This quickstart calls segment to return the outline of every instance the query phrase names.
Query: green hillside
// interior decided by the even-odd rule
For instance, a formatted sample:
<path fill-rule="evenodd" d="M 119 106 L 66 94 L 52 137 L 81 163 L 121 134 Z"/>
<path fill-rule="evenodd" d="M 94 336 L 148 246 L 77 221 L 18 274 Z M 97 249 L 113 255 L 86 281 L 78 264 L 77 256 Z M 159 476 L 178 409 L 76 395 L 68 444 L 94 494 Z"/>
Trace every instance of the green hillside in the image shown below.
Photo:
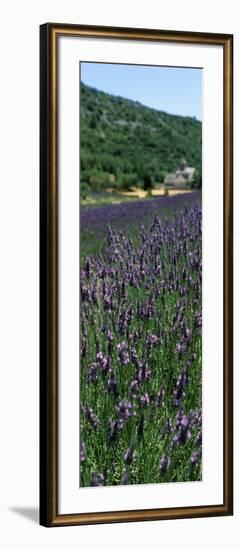
<path fill-rule="evenodd" d="M 173 115 L 144 106 L 138 102 L 129 100 L 96 90 L 81 83 L 81 121 L 80 136 L 81 146 L 80 151 L 81 173 L 81 188 L 83 192 L 92 191 L 101 191 L 107 188 L 122 189 L 128 189 L 132 186 L 141 186 L 146 188 L 162 182 L 166 174 L 177 169 L 182 158 L 185 157 L 190 165 L 197 168 L 197 176 L 194 186 L 199 188 L 201 184 L 201 122 L 193 118 Z"/>

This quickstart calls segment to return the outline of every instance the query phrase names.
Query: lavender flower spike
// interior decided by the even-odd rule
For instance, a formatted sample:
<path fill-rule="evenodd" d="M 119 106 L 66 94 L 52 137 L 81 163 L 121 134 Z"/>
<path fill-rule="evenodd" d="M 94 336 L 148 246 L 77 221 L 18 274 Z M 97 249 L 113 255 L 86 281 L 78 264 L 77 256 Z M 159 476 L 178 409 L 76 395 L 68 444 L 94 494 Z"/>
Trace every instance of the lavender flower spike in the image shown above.
<path fill-rule="evenodd" d="M 101 473 L 94 473 L 91 480 L 91 486 L 104 486 L 105 484 L 105 479 L 103 474 Z"/>
<path fill-rule="evenodd" d="M 160 461 L 160 472 L 161 474 L 165 474 L 168 470 L 170 466 L 171 461 L 169 457 L 165 456 L 163 456 Z"/>
<path fill-rule="evenodd" d="M 126 450 L 126 451 L 124 455 L 124 460 L 125 464 L 129 466 L 130 465 L 132 464 L 133 460 L 134 447 L 132 446 L 130 447 Z"/>
<path fill-rule="evenodd" d="M 129 362 L 129 355 L 127 349 L 127 344 L 123 341 L 117 345 L 118 355 L 121 365 L 127 365 Z"/>

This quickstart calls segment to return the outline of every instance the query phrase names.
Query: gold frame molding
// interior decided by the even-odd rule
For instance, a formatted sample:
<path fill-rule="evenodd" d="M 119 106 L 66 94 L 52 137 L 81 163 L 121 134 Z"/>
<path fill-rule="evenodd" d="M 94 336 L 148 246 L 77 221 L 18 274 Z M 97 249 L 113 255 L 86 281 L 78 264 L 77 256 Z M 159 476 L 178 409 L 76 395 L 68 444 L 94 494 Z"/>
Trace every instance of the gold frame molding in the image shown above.
<path fill-rule="evenodd" d="M 47 23 L 40 27 L 40 114 L 41 118 L 40 131 L 40 524 L 44 526 L 59 526 L 168 519 L 231 515 L 233 511 L 233 338 L 233 212 L 233 107 L 233 35 L 200 33 L 90 26 Z M 222 505 L 199 506 L 178 508 L 136 510 L 93 513 L 69 514 L 59 515 L 58 510 L 58 330 L 58 235 L 57 229 L 58 217 L 58 180 L 57 167 L 58 161 L 57 108 L 58 41 L 59 36 L 94 37 L 108 39 L 153 41 L 222 46 L 224 55 L 224 134 L 223 138 L 224 146 L 224 295 L 224 421 L 224 454 L 223 475 L 224 496 Z"/>

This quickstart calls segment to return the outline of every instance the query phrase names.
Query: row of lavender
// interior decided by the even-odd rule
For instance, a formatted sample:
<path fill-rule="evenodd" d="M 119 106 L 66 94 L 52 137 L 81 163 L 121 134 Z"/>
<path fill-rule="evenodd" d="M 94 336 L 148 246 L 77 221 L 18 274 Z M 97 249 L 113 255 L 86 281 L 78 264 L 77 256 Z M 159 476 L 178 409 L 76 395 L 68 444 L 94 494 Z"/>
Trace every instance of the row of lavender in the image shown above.
<path fill-rule="evenodd" d="M 182 208 L 186 205 L 191 206 L 195 204 L 201 204 L 201 191 L 194 191 L 189 193 L 172 196 L 167 196 L 149 199 L 102 205 L 103 206 L 81 206 L 81 214 L 80 218 L 81 232 L 81 258 L 85 259 L 89 255 L 95 254 L 104 250 L 105 246 L 108 225 L 120 229 L 124 228 L 133 238 L 137 238 L 139 226 L 143 223 L 146 227 L 150 226 L 155 215 L 159 215 L 164 217 L 168 214 L 171 219 L 173 211 Z"/>
<path fill-rule="evenodd" d="M 201 480 L 202 427 L 201 394 L 201 267 L 201 207 L 197 204 L 178 210 L 171 222 L 162 219 L 156 215 L 153 222 L 148 230 L 138 224 L 138 239 L 113 228 L 109 227 L 107 249 L 101 254 L 87 258 L 81 270 L 81 415 L 81 447 L 80 451 L 81 473 L 81 486 L 92 486 Z"/>

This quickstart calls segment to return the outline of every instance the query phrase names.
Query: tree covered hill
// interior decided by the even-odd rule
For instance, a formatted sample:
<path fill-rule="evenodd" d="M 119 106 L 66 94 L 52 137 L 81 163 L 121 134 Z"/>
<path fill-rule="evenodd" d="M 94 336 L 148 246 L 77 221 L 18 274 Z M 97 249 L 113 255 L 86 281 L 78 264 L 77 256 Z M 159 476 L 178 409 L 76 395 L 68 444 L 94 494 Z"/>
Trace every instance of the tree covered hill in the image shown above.
<path fill-rule="evenodd" d="M 184 156 L 190 165 L 195 167 L 197 171 L 197 178 L 194 185 L 199 188 L 201 179 L 201 122 L 193 118 L 173 115 L 144 106 L 138 102 L 105 93 L 81 83 L 80 151 L 81 173 L 81 190 L 101 191 L 106 188 L 128 189 L 132 186 L 150 186 L 163 182 L 164 177 L 168 172 L 175 171 L 179 166 L 181 160 Z"/>

